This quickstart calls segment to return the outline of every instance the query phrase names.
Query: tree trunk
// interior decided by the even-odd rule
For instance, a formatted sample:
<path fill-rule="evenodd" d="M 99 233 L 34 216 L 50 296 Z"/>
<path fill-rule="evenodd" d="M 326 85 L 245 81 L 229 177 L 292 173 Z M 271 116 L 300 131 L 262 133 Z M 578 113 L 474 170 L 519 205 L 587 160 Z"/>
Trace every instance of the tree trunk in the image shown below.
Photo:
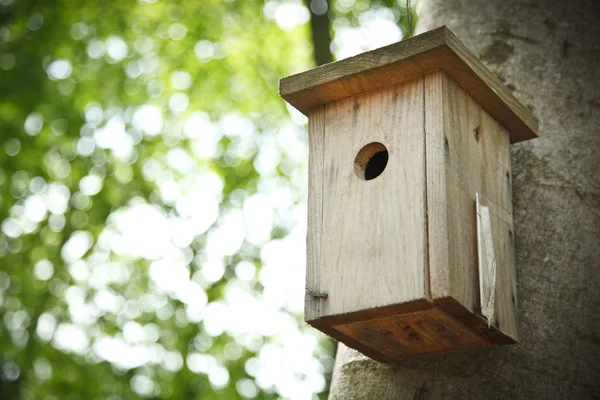
<path fill-rule="evenodd" d="M 541 138 L 512 146 L 518 289 L 518 312 L 521 341 L 517 345 L 419 359 L 390 366 L 377 363 L 344 346 L 339 346 L 330 395 L 333 399 L 600 399 L 600 156 L 600 124 L 598 113 L 600 106 L 600 5 L 595 0 L 550 2 L 507 0 L 429 0 L 422 13 L 419 29 L 423 31 L 445 24 L 511 88 L 518 99 L 532 108 L 540 120 Z"/>
<path fill-rule="evenodd" d="M 312 41 L 314 48 L 314 58 L 317 65 L 318 66 L 334 61 L 330 48 L 331 39 L 330 30 L 330 19 L 328 14 L 329 6 L 329 0 L 305 0 L 306 5 L 310 11 L 310 21 Z"/>

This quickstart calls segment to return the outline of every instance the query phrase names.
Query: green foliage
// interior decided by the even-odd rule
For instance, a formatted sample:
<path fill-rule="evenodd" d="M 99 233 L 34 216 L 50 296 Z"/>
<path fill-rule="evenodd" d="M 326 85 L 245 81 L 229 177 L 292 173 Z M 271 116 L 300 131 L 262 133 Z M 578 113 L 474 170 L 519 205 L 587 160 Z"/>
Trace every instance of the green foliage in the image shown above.
<path fill-rule="evenodd" d="M 332 366 L 333 343 L 301 322 L 302 273 L 297 274 L 301 260 L 306 190 L 306 119 L 288 108 L 277 94 L 277 78 L 311 67 L 312 52 L 304 10 L 299 2 L 290 2 L 293 23 L 282 30 L 274 13 L 280 3 L 255 0 L 90 1 L 76 0 L 36 1 L 0 1 L 0 215 L 0 397 L 29 399 L 238 398 L 294 397 L 301 390 L 326 396 L 326 385 Z M 373 4 L 363 1 L 338 3 L 329 14 L 332 19 L 356 26 L 363 12 L 391 5 L 398 24 L 406 24 L 406 10 L 395 4 Z M 306 357 L 296 363 L 289 359 L 299 348 Z M 263 322 L 248 328 L 235 320 Z"/>

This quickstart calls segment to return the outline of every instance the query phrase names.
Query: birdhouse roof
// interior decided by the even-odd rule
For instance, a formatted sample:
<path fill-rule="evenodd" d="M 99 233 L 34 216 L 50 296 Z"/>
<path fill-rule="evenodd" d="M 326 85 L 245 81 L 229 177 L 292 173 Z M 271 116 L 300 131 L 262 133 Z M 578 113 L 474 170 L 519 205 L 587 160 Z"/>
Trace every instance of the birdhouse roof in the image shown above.
<path fill-rule="evenodd" d="M 469 50 L 447 27 L 443 26 L 436 29 L 403 41 L 349 58 L 323 65 L 313 69 L 283 78 L 279 82 L 280 95 L 289 103 L 307 116 L 311 108 L 362 93 L 408 80 L 438 70 L 442 70 L 453 79 L 476 101 L 508 130 L 512 143 L 539 137 L 538 121 L 529 110 L 514 97 L 509 89 L 479 60 Z"/>

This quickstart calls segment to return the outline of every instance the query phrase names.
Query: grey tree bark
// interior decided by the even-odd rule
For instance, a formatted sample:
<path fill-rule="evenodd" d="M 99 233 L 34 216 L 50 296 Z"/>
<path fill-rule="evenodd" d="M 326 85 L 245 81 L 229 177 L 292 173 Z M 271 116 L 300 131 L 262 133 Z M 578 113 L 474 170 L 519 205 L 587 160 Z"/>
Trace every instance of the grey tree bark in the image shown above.
<path fill-rule="evenodd" d="M 429 0 L 422 12 L 419 29 L 423 31 L 447 24 L 514 92 L 515 96 L 531 108 L 540 120 L 542 138 L 512 146 L 519 317 L 522 341 L 517 345 L 420 359 L 391 366 L 379 364 L 340 344 L 329 399 L 600 399 L 600 158 L 597 154 L 600 150 L 600 2 L 594 0 L 558 1 L 484 0 Z"/>

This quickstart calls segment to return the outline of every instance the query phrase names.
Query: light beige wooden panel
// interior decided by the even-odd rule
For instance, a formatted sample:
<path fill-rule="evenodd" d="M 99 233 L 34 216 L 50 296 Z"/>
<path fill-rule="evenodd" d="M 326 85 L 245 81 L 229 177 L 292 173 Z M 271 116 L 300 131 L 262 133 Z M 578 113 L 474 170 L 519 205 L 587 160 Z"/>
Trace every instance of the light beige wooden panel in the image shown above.
<path fill-rule="evenodd" d="M 482 110 L 480 114 L 481 142 L 484 166 L 483 170 L 485 186 L 482 190 L 484 194 L 484 200 L 490 208 L 491 213 L 492 231 L 497 268 L 496 273 L 495 312 L 495 319 L 494 324 L 503 332 L 518 341 L 516 277 L 516 262 L 514 252 L 514 237 L 511 177 L 511 165 L 508 134 L 503 126 L 486 112 Z"/>
<path fill-rule="evenodd" d="M 429 232 L 429 254 L 432 298 L 442 299 L 451 296 L 471 312 L 476 311 L 478 299 L 478 286 L 476 262 L 476 249 L 473 245 L 476 241 L 476 231 L 468 228 L 475 218 L 474 206 L 469 203 L 468 188 L 469 170 L 471 163 L 481 158 L 479 154 L 471 154 L 469 139 L 475 140 L 470 132 L 478 126 L 478 108 L 469 103 L 463 95 L 456 98 L 457 93 L 450 93 L 448 79 L 444 73 L 436 72 L 425 77 L 427 180 L 427 193 Z M 474 203 L 475 191 L 472 195 Z"/>
<path fill-rule="evenodd" d="M 322 266 L 321 254 L 322 242 L 322 226 L 323 214 L 322 210 L 323 196 L 323 166 L 325 131 L 325 106 L 319 106 L 312 109 L 309 114 L 309 166 L 308 199 L 307 204 L 308 214 L 307 237 L 307 260 L 305 306 L 305 320 L 312 320 L 319 317 L 321 304 L 326 299 L 322 296 L 319 285 L 319 270 Z"/>
<path fill-rule="evenodd" d="M 514 260 L 510 257 L 511 247 L 508 235 L 512 227 L 512 211 L 509 182 L 510 170 L 510 159 L 509 136 L 504 128 L 450 78 L 442 71 L 425 76 L 427 180 L 429 235 L 429 253 L 432 296 L 438 304 L 450 306 L 452 302 L 443 300 L 450 297 L 457 301 L 470 312 L 479 312 L 479 279 L 478 275 L 475 194 L 479 193 L 482 204 L 490 208 L 495 252 L 497 259 L 496 296 L 495 308 L 497 320 L 491 322 L 512 337 L 516 337 L 515 306 L 516 302 L 514 268 Z M 461 316 L 465 309 L 457 309 L 455 316 Z"/>
<path fill-rule="evenodd" d="M 320 316 L 340 314 L 425 298 L 427 293 L 426 270 L 425 171 L 423 77 L 411 81 L 344 99 L 327 105 L 325 113 L 325 147 L 322 171 L 311 169 L 310 174 L 323 174 L 323 205 L 321 261 L 315 274 L 319 291 L 327 294 L 327 300 L 320 300 Z M 367 181 L 360 179 L 354 171 L 354 159 L 361 148 L 372 142 L 379 142 L 385 145 L 389 153 L 389 162 L 380 177 Z"/>

